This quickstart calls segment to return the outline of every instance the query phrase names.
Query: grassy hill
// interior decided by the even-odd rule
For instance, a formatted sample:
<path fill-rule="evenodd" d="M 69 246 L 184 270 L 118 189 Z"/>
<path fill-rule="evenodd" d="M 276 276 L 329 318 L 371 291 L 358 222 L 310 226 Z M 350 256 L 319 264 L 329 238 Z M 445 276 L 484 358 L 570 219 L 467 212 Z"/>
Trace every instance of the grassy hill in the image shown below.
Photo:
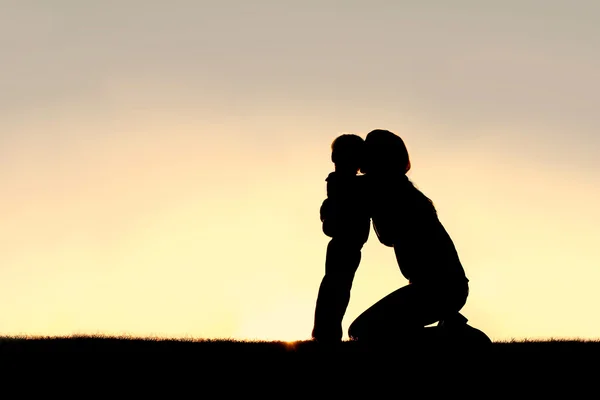
<path fill-rule="evenodd" d="M 425 398 L 453 397 L 486 399 L 499 397 L 524 398 L 556 397 L 583 398 L 584 393 L 597 393 L 600 353 L 600 341 L 562 340 L 497 342 L 481 348 L 437 348 L 415 345 L 401 347 L 390 344 L 370 349 L 355 342 L 343 342 L 335 348 L 322 347 L 313 342 L 283 342 L 187 339 L 181 340 L 91 336 L 66 337 L 0 337 L 0 364 L 11 367 L 14 376 L 26 379 L 26 385 L 35 387 L 44 379 L 70 386 L 74 382 L 87 388 L 108 390 L 112 397 L 157 395 L 160 386 L 163 391 L 161 397 L 176 398 L 188 397 L 190 391 L 196 391 L 197 397 L 226 398 L 241 394 L 283 398 L 308 397 L 362 397 L 373 399 L 392 397 Z M 7 387 L 13 381 L 5 373 L 3 384 Z M 117 387 L 121 396 L 113 394 Z"/>
<path fill-rule="evenodd" d="M 417 351 L 427 351 L 427 346 L 399 348 L 387 344 L 380 347 L 368 347 L 352 341 L 344 341 L 335 347 L 323 346 L 311 341 L 286 342 L 282 341 L 248 341 L 228 339 L 170 339 L 133 337 L 73 335 L 56 337 L 28 337 L 24 336 L 0 337 L 0 353 L 53 352 L 107 352 L 151 351 L 191 352 L 209 354 L 217 353 L 238 354 L 275 354 L 279 355 L 292 354 L 362 354 L 393 353 L 413 354 Z M 526 340 L 500 341 L 494 342 L 488 347 L 477 347 L 477 352 L 484 351 L 494 356 L 508 355 L 513 356 L 539 355 L 551 352 L 555 356 L 577 356 L 588 357 L 600 355 L 600 340 L 579 340 L 549 339 L 542 341 Z M 463 350 L 469 353 L 475 351 L 467 347 Z M 445 349 L 458 351 L 464 349 Z"/>
<path fill-rule="evenodd" d="M 66 337 L 0 337 L 0 354 L 21 354 L 19 355 L 50 353 L 77 354 L 141 353 L 152 354 L 191 355 L 206 357 L 279 357 L 290 358 L 299 357 L 308 358 L 329 357 L 348 358 L 357 359 L 361 357 L 397 357 L 428 360 L 443 357 L 450 357 L 458 359 L 483 358 L 497 362 L 537 362 L 542 367 L 549 362 L 566 361 L 581 363 L 600 361 L 600 340 L 574 340 L 516 341 L 494 342 L 489 346 L 467 347 L 435 347 L 414 343 L 409 346 L 400 346 L 388 342 L 377 347 L 362 345 L 357 342 L 345 341 L 334 347 L 323 346 L 311 341 L 284 342 L 280 341 L 247 341 L 220 339 L 173 339 L 97 336 L 68 336 Z"/>

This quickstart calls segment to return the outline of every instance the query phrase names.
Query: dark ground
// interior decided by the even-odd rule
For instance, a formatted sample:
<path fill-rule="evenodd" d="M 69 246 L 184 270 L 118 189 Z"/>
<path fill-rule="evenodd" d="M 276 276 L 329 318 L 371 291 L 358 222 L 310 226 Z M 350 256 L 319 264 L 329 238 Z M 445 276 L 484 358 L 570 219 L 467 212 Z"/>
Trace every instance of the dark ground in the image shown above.
<path fill-rule="evenodd" d="M 410 398 L 456 397 L 463 398 L 494 398 L 507 395 L 518 398 L 546 396 L 580 398 L 577 393 L 589 393 L 593 397 L 597 396 L 600 379 L 600 341 L 495 342 L 488 346 L 473 348 L 435 348 L 415 345 L 408 348 L 395 348 L 392 344 L 370 349 L 355 342 L 343 342 L 338 348 L 323 348 L 312 342 L 252 342 L 217 340 L 167 340 L 93 337 L 71 337 L 67 338 L 0 338 L 0 366 L 18 378 L 28 377 L 29 382 L 39 382 L 34 377 L 39 375 L 48 378 L 58 373 L 69 388 L 72 382 L 103 390 L 114 386 L 151 392 L 165 386 L 170 388 L 170 398 L 188 397 L 173 395 L 178 391 L 193 390 L 210 398 L 228 398 L 227 393 L 280 393 L 275 397 L 294 398 L 302 392 L 339 397 L 363 397 L 367 398 L 400 397 L 388 393 L 411 393 Z M 208 395 L 209 387 L 219 391 L 219 396 Z M 4 373 L 4 388 L 13 381 Z"/>
<path fill-rule="evenodd" d="M 273 355 L 292 356 L 297 355 L 318 356 L 326 354 L 373 355 L 388 353 L 413 354 L 417 352 L 427 352 L 430 346 L 417 346 L 395 349 L 393 345 L 387 344 L 380 347 L 368 347 L 357 342 L 345 341 L 335 347 L 329 347 L 310 341 L 287 342 L 279 341 L 247 341 L 220 339 L 172 339 L 84 336 L 64 337 L 0 337 L 0 354 L 66 353 L 89 353 L 168 352 L 172 354 L 183 354 L 188 353 L 214 355 Z M 526 341 L 493 342 L 490 346 L 481 346 L 471 348 L 467 346 L 451 349 L 442 349 L 448 351 L 485 352 L 494 357 L 540 356 L 551 352 L 554 357 L 583 357 L 600 356 L 600 340 L 564 340 Z M 442 350 L 436 347 L 435 351 Z"/>

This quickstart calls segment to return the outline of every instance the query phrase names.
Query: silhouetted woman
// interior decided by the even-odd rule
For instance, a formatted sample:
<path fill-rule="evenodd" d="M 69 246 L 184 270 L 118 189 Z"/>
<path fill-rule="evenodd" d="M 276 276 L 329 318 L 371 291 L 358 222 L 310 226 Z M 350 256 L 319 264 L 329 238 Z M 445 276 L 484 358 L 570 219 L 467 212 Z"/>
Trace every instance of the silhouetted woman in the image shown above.
<path fill-rule="evenodd" d="M 452 240 L 438 218 L 433 202 L 413 185 L 406 175 L 411 166 L 407 148 L 400 137 L 386 130 L 373 130 L 365 138 L 366 158 L 362 171 L 367 177 L 369 208 L 375 232 L 380 242 L 394 250 L 402 274 L 409 280 L 409 284 L 388 295 L 361 314 L 350 326 L 349 335 L 351 339 L 362 341 L 398 340 L 413 338 L 424 332 L 424 326 L 440 321 L 439 326 L 460 329 L 466 327 L 467 320 L 459 312 L 466 302 L 469 291 L 468 280 Z"/>

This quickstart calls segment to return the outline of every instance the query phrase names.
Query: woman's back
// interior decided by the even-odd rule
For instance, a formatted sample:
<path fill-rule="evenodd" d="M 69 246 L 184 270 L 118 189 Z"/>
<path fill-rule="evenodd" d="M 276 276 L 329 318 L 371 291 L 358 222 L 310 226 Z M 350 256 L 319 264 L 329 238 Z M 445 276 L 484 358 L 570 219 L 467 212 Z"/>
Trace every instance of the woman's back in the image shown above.
<path fill-rule="evenodd" d="M 369 207 L 374 229 L 381 243 L 394 248 L 400 268 L 404 276 L 412 282 L 428 281 L 466 280 L 466 277 L 453 242 L 440 221 L 433 203 L 421 191 L 416 188 L 404 174 L 373 175 L 369 177 L 369 195 L 371 199 Z"/>

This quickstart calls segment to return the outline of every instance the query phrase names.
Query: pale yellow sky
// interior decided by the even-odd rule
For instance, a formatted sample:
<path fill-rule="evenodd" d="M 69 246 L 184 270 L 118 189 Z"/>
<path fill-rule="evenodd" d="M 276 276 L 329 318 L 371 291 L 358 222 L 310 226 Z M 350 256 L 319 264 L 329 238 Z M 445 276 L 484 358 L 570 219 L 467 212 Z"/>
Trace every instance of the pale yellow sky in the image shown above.
<path fill-rule="evenodd" d="M 0 50 L 7 55 L 0 81 L 0 278 L 0 334 L 49 334 L 91 333 L 293 340 L 309 338 L 328 237 L 321 232 L 318 210 L 325 193 L 325 178 L 331 169 L 329 145 L 342 131 L 364 135 L 375 128 L 390 129 L 405 138 L 414 164 L 409 177 L 436 203 L 440 217 L 453 238 L 471 282 L 471 295 L 462 313 L 494 339 L 568 337 L 598 338 L 600 323 L 593 318 L 600 303 L 599 234 L 600 164 L 598 160 L 600 118 L 593 106 L 599 101 L 599 7 L 595 2 L 505 1 L 484 7 L 478 2 L 461 1 L 451 8 L 446 2 L 304 2 L 302 7 L 273 2 L 124 1 L 92 6 L 59 0 L 48 2 L 9 2 L 0 18 Z M 357 275 L 343 328 L 377 299 L 405 284 L 391 250 L 378 243 L 372 231 Z"/>

